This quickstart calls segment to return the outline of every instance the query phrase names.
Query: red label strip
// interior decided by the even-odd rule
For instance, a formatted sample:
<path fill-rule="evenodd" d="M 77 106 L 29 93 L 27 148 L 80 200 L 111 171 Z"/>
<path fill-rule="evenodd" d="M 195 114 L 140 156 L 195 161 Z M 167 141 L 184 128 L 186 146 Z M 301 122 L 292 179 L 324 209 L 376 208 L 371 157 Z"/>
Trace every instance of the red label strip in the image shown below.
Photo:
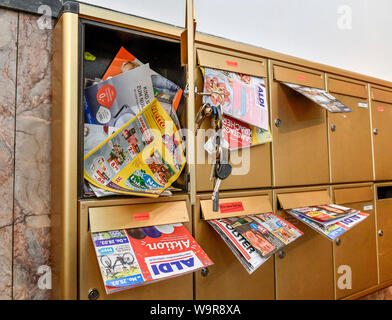
<path fill-rule="evenodd" d="M 229 60 L 227 60 L 226 63 L 228 66 L 234 67 L 238 67 L 238 62 Z"/>
<path fill-rule="evenodd" d="M 297 79 L 301 81 L 306 81 L 306 76 L 302 75 L 297 75 Z"/>
<path fill-rule="evenodd" d="M 136 221 L 142 221 L 149 220 L 150 218 L 150 214 L 148 213 L 135 213 L 133 216 L 133 220 Z"/>
<path fill-rule="evenodd" d="M 229 203 L 223 203 L 219 204 L 221 214 L 222 213 L 227 213 L 244 211 L 244 208 L 242 202 L 231 202 Z"/>

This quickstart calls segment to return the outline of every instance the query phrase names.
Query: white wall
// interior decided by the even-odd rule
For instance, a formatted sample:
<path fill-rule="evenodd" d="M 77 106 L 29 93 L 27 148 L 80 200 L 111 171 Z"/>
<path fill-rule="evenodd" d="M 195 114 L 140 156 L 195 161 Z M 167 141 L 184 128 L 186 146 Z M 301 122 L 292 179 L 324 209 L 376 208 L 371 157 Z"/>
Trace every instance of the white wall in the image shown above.
<path fill-rule="evenodd" d="M 197 30 L 203 32 L 265 48 L 321 63 L 392 81 L 392 43 L 391 39 L 392 23 L 392 0 L 194 0 L 197 20 Z M 127 0 L 82 0 L 92 4 L 109 7 L 116 10 L 184 27 L 185 0 Z"/>

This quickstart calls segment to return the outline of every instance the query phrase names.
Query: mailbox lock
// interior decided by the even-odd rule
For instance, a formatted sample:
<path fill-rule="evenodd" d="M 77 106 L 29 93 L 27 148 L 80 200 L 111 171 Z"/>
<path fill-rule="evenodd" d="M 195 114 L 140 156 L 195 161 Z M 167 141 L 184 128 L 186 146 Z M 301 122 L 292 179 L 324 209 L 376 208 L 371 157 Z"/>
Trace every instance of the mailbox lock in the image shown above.
<path fill-rule="evenodd" d="M 374 135 L 377 135 L 378 134 L 378 130 L 376 127 L 373 131 Z"/>
<path fill-rule="evenodd" d="M 99 291 L 97 289 L 93 288 L 92 290 L 91 288 L 88 292 L 88 299 L 91 300 L 97 300 L 99 297 Z"/>
<path fill-rule="evenodd" d="M 277 120 L 276 118 L 274 122 L 276 127 L 280 127 L 281 123 L 281 121 L 278 117 Z"/>
<path fill-rule="evenodd" d="M 331 130 L 332 132 L 336 131 L 336 125 L 332 124 L 331 126 Z"/>
<path fill-rule="evenodd" d="M 339 246 L 341 244 L 341 240 L 342 239 L 338 238 L 336 240 L 336 245 Z"/>
<path fill-rule="evenodd" d="M 285 258 L 286 254 L 286 252 L 282 250 L 278 253 L 280 254 L 278 255 L 280 259 L 281 259 Z"/>
<path fill-rule="evenodd" d="M 206 267 L 205 267 L 201 269 L 201 275 L 204 277 L 208 276 L 209 272 L 209 269 Z"/>
<path fill-rule="evenodd" d="M 380 237 L 383 236 L 383 230 L 379 230 L 378 233 Z"/>

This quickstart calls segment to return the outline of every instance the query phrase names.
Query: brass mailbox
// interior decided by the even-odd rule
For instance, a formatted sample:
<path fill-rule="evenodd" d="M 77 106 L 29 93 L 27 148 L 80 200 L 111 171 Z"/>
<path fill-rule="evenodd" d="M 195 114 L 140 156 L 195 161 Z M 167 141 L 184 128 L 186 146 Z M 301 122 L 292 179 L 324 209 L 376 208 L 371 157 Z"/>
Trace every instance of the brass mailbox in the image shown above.
<path fill-rule="evenodd" d="M 189 218 L 190 210 L 190 204 L 187 196 L 175 196 L 169 199 L 135 199 L 113 200 L 85 200 L 79 202 L 79 235 L 78 260 L 79 286 L 78 284 L 79 299 L 91 299 L 92 291 L 98 299 L 124 299 L 128 300 L 157 299 L 193 299 L 193 275 L 189 274 L 174 278 L 108 295 L 105 292 L 102 278 L 90 232 L 96 232 L 150 226 L 182 222 L 192 233 L 192 225 Z M 134 213 L 149 212 L 149 219 L 141 221 L 132 219 Z"/>
<path fill-rule="evenodd" d="M 328 75 L 328 91 L 335 97 L 352 110 L 351 112 L 343 113 L 334 113 L 328 112 L 329 151 L 331 164 L 331 182 L 335 183 L 369 181 L 373 181 L 371 135 L 369 102 L 368 93 L 368 87 L 366 83 L 341 77 Z"/>
<path fill-rule="evenodd" d="M 375 219 L 374 202 L 373 183 L 366 183 L 364 184 L 336 185 L 332 186 L 333 200 L 336 204 L 348 207 L 370 214 L 370 216 L 353 228 L 342 235 L 334 241 L 333 249 L 334 253 L 335 287 L 336 298 L 340 299 L 377 285 L 378 281 L 376 230 Z M 349 267 L 348 282 L 344 279 L 346 270 L 345 267 Z"/>
<path fill-rule="evenodd" d="M 165 24 L 93 6 L 75 2 L 66 2 L 54 29 L 53 44 L 53 109 L 52 132 L 52 199 L 52 256 L 51 260 L 53 280 L 52 297 L 56 299 L 70 299 L 85 298 L 90 285 L 99 286 L 100 276 L 93 258 L 91 238 L 87 240 L 87 215 L 83 207 L 88 205 L 83 192 L 83 160 L 84 116 L 83 99 L 85 80 L 98 78 L 102 76 L 121 46 L 129 47 L 131 52 L 144 63 L 149 62 L 151 69 L 174 80 L 183 90 L 188 82 L 190 87 L 194 87 L 193 76 L 193 23 L 186 30 Z M 141 199 L 118 197 L 112 200 L 96 200 L 95 207 L 105 207 L 110 201 L 113 211 L 123 209 L 124 201 L 133 204 Z M 180 126 L 193 128 L 194 115 L 188 114 L 186 104 L 193 105 L 193 96 L 181 100 L 179 108 L 183 108 Z M 175 284 L 187 283 L 177 297 L 192 298 L 192 274 L 172 280 Z M 187 177 L 191 170 L 189 166 L 184 169 L 184 175 L 178 179 L 179 195 L 185 197 L 188 192 Z M 153 288 L 166 287 L 160 297 L 176 297 L 168 284 L 152 284 Z M 136 289 L 141 298 L 158 297 L 153 289 L 140 289 Z M 81 216 L 79 222 L 83 225 L 78 237 L 78 202 Z M 86 51 L 95 57 L 95 61 L 83 59 Z M 189 55 L 187 61 L 192 67 L 182 66 L 183 57 Z M 187 15 L 192 19 L 193 6 L 188 6 Z M 136 295 L 125 293 L 121 296 L 136 298 Z M 161 197 L 158 201 L 167 202 L 167 197 Z M 78 255 L 78 247 L 85 255 Z M 142 199 L 142 203 L 149 203 L 146 199 Z M 125 214 L 122 221 L 126 220 Z"/>
<path fill-rule="evenodd" d="M 270 143 L 267 143 L 240 150 L 231 151 L 231 162 L 233 169 L 233 174 L 222 182 L 220 190 L 228 190 L 271 187 L 271 148 Z M 214 47 L 213 43 L 205 44 L 200 44 L 195 42 L 198 66 L 241 73 L 264 78 L 268 93 L 267 66 L 266 59 L 261 57 L 238 52 L 233 50 Z M 213 189 L 213 183 L 209 180 L 211 169 L 212 159 L 204 149 L 204 144 L 207 138 L 199 133 L 196 139 L 196 188 L 198 192 L 205 191 L 209 191 Z M 203 92 L 204 80 L 201 72 L 198 68 L 195 72 L 197 88 L 198 92 Z M 248 172 L 243 175 L 236 175 L 234 171 L 241 166 Z M 202 104 L 202 98 L 198 95 L 195 106 L 197 112 Z M 200 129 L 207 129 L 211 126 L 205 121 Z"/>
<path fill-rule="evenodd" d="M 392 280 L 392 221 L 391 217 L 392 211 L 392 183 L 376 183 L 375 186 L 376 215 L 378 247 L 379 276 L 379 282 L 382 283 Z"/>
<path fill-rule="evenodd" d="M 270 61 L 270 91 L 271 111 L 273 167 L 273 186 L 278 187 L 300 185 L 324 184 L 329 182 L 329 178 L 326 111 L 305 97 L 282 84 L 279 82 L 288 82 L 325 90 L 325 77 L 323 72 L 300 67 L 279 62 Z"/>
<path fill-rule="evenodd" d="M 373 138 L 373 152 L 374 158 L 375 180 L 380 181 L 392 179 L 392 148 L 390 148 L 390 142 L 392 138 L 392 128 L 391 124 L 392 118 L 392 89 L 373 85 L 371 85 L 371 106 Z"/>
<path fill-rule="evenodd" d="M 275 255 L 276 293 L 276 299 L 280 300 L 293 299 L 325 299 L 329 300 L 334 298 L 333 271 L 332 242 L 309 227 L 281 210 L 312 205 L 332 203 L 330 196 L 330 188 L 326 186 L 315 187 L 276 189 L 273 196 L 274 202 L 274 209 L 284 218 L 292 223 L 304 233 L 300 238 Z"/>
<path fill-rule="evenodd" d="M 243 210 L 226 214 L 221 212 L 215 213 L 211 210 L 212 202 L 209 194 L 199 195 L 194 211 L 194 236 L 196 240 L 205 250 L 209 256 L 214 262 L 214 266 L 208 267 L 208 273 L 195 272 L 195 298 L 200 300 L 211 299 L 275 299 L 274 260 L 274 256 L 270 257 L 265 263 L 250 275 L 237 259 L 231 250 L 209 224 L 204 220 L 234 216 L 254 214 L 264 212 L 272 211 L 271 200 L 272 192 L 269 190 L 256 191 L 222 192 L 220 196 L 222 203 L 242 202 Z"/>

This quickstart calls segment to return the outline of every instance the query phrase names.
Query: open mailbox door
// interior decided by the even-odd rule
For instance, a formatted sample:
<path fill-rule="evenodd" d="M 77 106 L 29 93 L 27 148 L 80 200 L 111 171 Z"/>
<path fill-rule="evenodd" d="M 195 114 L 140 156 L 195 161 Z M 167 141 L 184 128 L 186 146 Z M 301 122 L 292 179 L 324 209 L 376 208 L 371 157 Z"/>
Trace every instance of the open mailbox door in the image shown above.
<path fill-rule="evenodd" d="M 270 143 L 259 144 L 263 141 L 261 131 L 244 120 L 248 112 L 246 103 L 242 103 L 240 120 L 225 116 L 224 125 L 227 129 L 225 138 L 236 143 L 236 147 L 230 151 L 230 161 L 233 168 L 232 174 L 219 186 L 221 190 L 271 187 L 271 164 Z M 214 44 L 201 44 L 196 42 L 196 55 L 197 59 L 196 82 L 198 92 L 205 92 L 204 75 L 201 71 L 201 67 L 212 69 L 218 73 L 231 72 L 252 77 L 262 78 L 265 96 L 263 113 L 269 109 L 267 99 L 268 85 L 267 62 L 264 58 L 234 51 L 214 47 Z M 197 161 L 196 168 L 197 173 L 196 178 L 197 191 L 210 191 L 214 188 L 209 178 L 214 155 L 210 155 L 205 151 L 204 146 L 211 134 L 209 121 L 203 121 L 196 139 L 196 157 Z M 198 94 L 195 106 L 197 112 L 203 103 L 202 96 Z M 228 97 L 233 97 L 234 89 L 225 83 Z M 264 119 L 269 130 L 269 119 L 267 115 Z M 236 134 L 234 130 L 239 130 L 240 134 Z M 223 105 L 233 103 L 226 101 Z M 238 90 L 246 90 L 238 86 Z M 254 144 L 250 149 L 249 144 Z M 221 84 L 223 87 L 223 79 Z"/>
<path fill-rule="evenodd" d="M 194 216 L 194 234 L 197 241 L 206 251 L 215 264 L 202 272 L 195 272 L 195 299 L 265 299 L 270 300 L 275 298 L 274 269 L 274 257 L 272 256 L 250 275 L 244 267 L 237 259 L 233 252 L 221 237 L 205 219 L 216 219 L 235 216 L 255 214 L 263 212 L 268 212 L 272 211 L 271 201 L 272 191 L 249 192 L 242 191 L 238 192 L 222 192 L 220 195 L 221 210 L 217 213 L 212 211 L 212 204 L 210 199 L 210 195 L 199 195 Z"/>
<path fill-rule="evenodd" d="M 189 219 L 190 204 L 187 196 L 174 196 L 173 200 L 145 199 L 136 199 L 112 200 L 84 201 L 80 203 L 79 228 L 79 271 L 81 276 L 79 280 L 79 299 L 129 299 L 133 300 L 144 299 L 193 299 L 193 280 L 192 272 L 173 278 L 111 294 L 106 294 L 100 268 L 98 264 L 94 245 L 90 233 L 114 230 L 130 229 L 157 226 L 156 230 L 160 230 L 159 226 L 171 224 L 183 223 L 190 233 L 192 229 Z"/>
<path fill-rule="evenodd" d="M 274 192 L 274 199 L 276 207 L 281 215 L 289 221 L 296 225 L 304 234 L 303 236 L 275 256 L 276 288 L 276 299 L 300 299 L 334 299 L 333 273 L 332 242 L 325 238 L 303 223 L 295 220 L 282 210 L 325 203 L 331 203 L 331 199 L 329 193 L 329 187 L 322 187 L 312 188 L 298 188 L 278 190 Z"/>

